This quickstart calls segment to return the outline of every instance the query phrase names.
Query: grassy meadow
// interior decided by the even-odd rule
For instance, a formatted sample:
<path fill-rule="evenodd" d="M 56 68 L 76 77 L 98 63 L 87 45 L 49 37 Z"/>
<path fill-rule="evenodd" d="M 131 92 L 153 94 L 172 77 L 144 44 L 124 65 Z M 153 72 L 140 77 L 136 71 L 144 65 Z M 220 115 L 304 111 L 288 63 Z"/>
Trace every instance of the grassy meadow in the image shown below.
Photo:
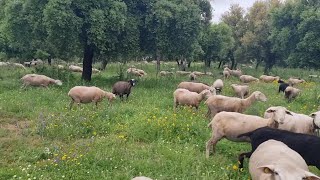
<path fill-rule="evenodd" d="M 122 67 L 125 71 L 129 65 L 109 64 L 106 71 L 93 75 L 91 83 L 85 83 L 80 80 L 81 75 L 52 67 L 22 70 L 7 68 L 0 68 L 0 148 L 0 179 L 39 179 L 43 180 L 58 179 L 97 179 L 127 180 L 140 175 L 147 176 L 153 179 L 164 180 L 179 179 L 183 180 L 206 179 L 222 180 L 233 179 L 250 180 L 248 169 L 248 160 L 245 161 L 245 167 L 242 171 L 238 171 L 237 160 L 239 153 L 250 150 L 250 145 L 246 143 L 237 143 L 224 140 L 218 142 L 215 154 L 211 155 L 209 159 L 205 159 L 205 144 L 211 135 L 211 130 L 207 128 L 209 120 L 205 118 L 207 109 L 202 102 L 198 112 L 188 107 L 182 107 L 174 114 L 173 109 L 173 93 L 179 82 L 190 79 L 186 76 L 157 77 L 155 64 L 139 64 L 135 63 L 137 68 L 145 70 L 149 75 L 138 79 L 137 85 L 133 89 L 128 101 L 121 102 L 119 98 L 115 100 L 111 107 L 105 100 L 100 103 L 97 110 L 93 104 L 75 106 L 69 111 L 70 99 L 67 95 L 69 89 L 76 85 L 95 85 L 110 92 L 114 83 L 119 80 L 119 75 L 124 75 L 124 79 L 132 78 L 118 72 Z M 274 68 L 271 74 L 278 75 L 284 79 L 294 76 L 304 78 L 307 82 L 298 86 L 303 92 L 297 99 L 290 103 L 285 100 L 283 94 L 278 94 L 278 83 L 250 83 L 250 91 L 260 90 L 268 97 L 268 102 L 257 102 L 244 113 L 262 116 L 267 107 L 282 105 L 295 112 L 309 114 L 318 110 L 320 98 L 320 85 L 317 79 L 309 80 L 308 75 L 318 73 L 306 70 Z M 21 85 L 20 78 L 24 75 L 32 72 L 47 75 L 53 78 L 63 80 L 63 86 L 50 86 L 49 89 L 32 87 L 25 89 L 20 89 Z M 209 71 L 214 73 L 213 77 L 205 76 L 199 77 L 198 81 L 212 84 L 216 78 L 222 78 L 221 70 L 214 67 Z M 224 82 L 225 86 L 222 95 L 233 96 L 230 84 L 240 82 L 233 77 Z M 243 73 L 259 77 L 262 73 L 262 69 L 257 70 L 243 68 Z M 161 70 L 170 70 L 177 67 L 175 63 L 166 63 L 161 66 Z M 203 71 L 203 65 L 194 63 L 190 70 Z M 310 166 L 311 171 L 320 175 L 320 171 Z"/>

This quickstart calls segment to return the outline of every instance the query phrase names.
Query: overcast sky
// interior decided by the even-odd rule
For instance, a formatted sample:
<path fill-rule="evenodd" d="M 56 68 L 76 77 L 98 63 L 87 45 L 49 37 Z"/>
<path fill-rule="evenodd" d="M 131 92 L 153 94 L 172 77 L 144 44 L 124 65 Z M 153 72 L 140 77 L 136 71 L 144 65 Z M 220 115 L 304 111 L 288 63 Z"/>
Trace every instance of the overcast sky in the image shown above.
<path fill-rule="evenodd" d="M 238 4 L 246 10 L 247 10 L 248 7 L 251 7 L 256 0 L 211 0 L 211 4 L 213 9 L 213 22 L 219 22 L 221 16 L 226 10 L 227 12 L 231 4 Z"/>

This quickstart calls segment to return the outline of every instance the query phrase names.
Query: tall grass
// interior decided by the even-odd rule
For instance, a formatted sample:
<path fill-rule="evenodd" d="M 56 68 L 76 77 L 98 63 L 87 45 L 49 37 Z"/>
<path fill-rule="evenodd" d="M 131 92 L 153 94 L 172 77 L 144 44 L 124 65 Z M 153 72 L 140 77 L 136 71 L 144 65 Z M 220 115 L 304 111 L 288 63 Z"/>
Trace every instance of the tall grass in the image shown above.
<path fill-rule="evenodd" d="M 205 118 L 206 108 L 202 103 L 198 112 L 186 106 L 179 108 L 177 112 L 173 112 L 173 93 L 178 83 L 184 80 L 188 80 L 188 76 L 156 77 L 156 66 L 151 64 L 139 64 L 135 63 L 135 67 L 143 69 L 149 74 L 145 77 L 138 79 L 137 86 L 133 88 L 128 101 L 121 102 L 119 98 L 110 106 L 107 101 L 101 102 L 97 108 L 92 104 L 82 105 L 69 110 L 68 106 L 70 101 L 67 95 L 69 89 L 76 85 L 94 85 L 109 91 L 114 83 L 119 80 L 133 78 L 125 74 L 119 75 L 120 64 L 109 64 L 106 71 L 93 75 L 92 82 L 88 83 L 80 81 L 80 74 L 45 66 L 40 68 L 24 70 L 20 70 L 4 68 L 0 69 L 0 121 L 1 125 L 0 134 L 0 179 L 100 179 L 129 179 L 135 176 L 143 175 L 158 179 L 250 179 L 247 167 L 242 171 L 237 171 L 237 157 L 239 153 L 250 150 L 250 146 L 245 143 L 237 143 L 223 140 L 218 143 L 216 153 L 206 160 L 204 153 L 206 141 L 210 138 L 211 133 L 207 126 L 209 120 Z M 317 111 L 319 103 L 319 83 L 314 80 L 298 86 L 303 90 L 302 95 L 289 104 L 282 95 L 277 93 L 278 83 L 254 83 L 250 85 L 250 92 L 258 90 L 264 93 L 268 98 L 267 102 L 257 102 L 244 113 L 262 116 L 265 109 L 271 106 L 282 105 L 293 111 L 308 114 Z M 37 73 L 46 75 L 63 81 L 63 87 L 52 86 L 48 89 L 32 87 L 25 89 L 20 89 L 21 84 L 20 79 L 25 73 Z M 279 75 L 285 79 L 291 76 L 297 76 L 308 79 L 309 72 L 301 69 L 286 69 L 274 68 L 272 74 Z M 221 70 L 212 68 L 213 77 L 205 76 L 199 77 L 199 81 L 212 84 L 215 79 L 221 78 Z M 224 95 L 234 96 L 229 84 L 240 82 L 233 77 L 225 82 Z M 262 75 L 262 69 L 243 69 L 246 74 L 257 76 Z M 176 70 L 175 63 L 162 64 L 162 70 Z M 203 71 L 202 65 L 194 64 L 191 70 Z M 320 171 L 313 168 L 313 172 L 320 174 Z M 124 65 L 124 70 L 133 64 Z"/>

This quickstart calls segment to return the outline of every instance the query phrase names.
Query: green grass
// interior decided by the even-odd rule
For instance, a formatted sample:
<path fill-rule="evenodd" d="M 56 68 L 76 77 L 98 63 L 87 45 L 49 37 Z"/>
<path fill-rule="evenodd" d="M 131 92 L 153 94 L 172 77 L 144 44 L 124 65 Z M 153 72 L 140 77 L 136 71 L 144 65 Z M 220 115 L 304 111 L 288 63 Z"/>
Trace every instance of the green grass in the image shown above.
<path fill-rule="evenodd" d="M 243 172 L 235 171 L 238 153 L 250 150 L 249 144 L 231 142 L 227 140 L 220 141 L 217 145 L 215 154 L 208 159 L 205 158 L 205 144 L 212 134 L 207 127 L 208 121 L 205 117 L 207 109 L 202 103 L 198 112 L 187 107 L 182 107 L 174 114 L 173 109 L 173 92 L 180 81 L 187 80 L 189 76 L 167 77 L 156 77 L 155 65 L 136 64 L 137 68 L 144 69 L 149 75 L 138 80 L 137 86 L 133 88 L 128 101 L 122 102 L 118 99 L 111 106 L 105 101 L 100 103 L 97 110 L 93 104 L 82 105 L 68 110 L 70 100 L 67 94 L 70 88 L 76 85 L 94 85 L 109 91 L 118 78 L 120 65 L 111 63 L 103 73 L 94 75 L 91 83 L 82 82 L 79 74 L 48 67 L 24 70 L 0 68 L 0 143 L 0 179 L 84 179 L 128 179 L 141 175 L 148 176 L 154 179 L 250 179 L 246 162 Z M 250 84 L 250 91 L 260 90 L 269 98 L 267 102 L 257 102 L 244 113 L 262 116 L 265 109 L 271 106 L 282 105 L 295 112 L 308 114 L 317 111 L 319 103 L 319 84 L 317 79 L 299 86 L 303 91 L 302 95 L 289 104 L 281 94 L 277 93 L 278 83 L 267 84 L 259 83 Z M 20 89 L 21 85 L 20 79 L 24 74 L 32 72 L 43 74 L 63 80 L 63 87 L 52 86 L 48 89 L 31 87 L 24 90 Z M 273 68 L 272 74 L 280 75 L 284 80 L 291 76 L 297 76 L 307 79 L 309 74 L 317 74 L 306 70 Z M 221 70 L 212 68 L 213 77 L 200 77 L 199 81 L 212 84 L 214 80 L 221 77 Z M 240 82 L 235 78 L 225 81 L 224 95 L 233 96 L 230 84 Z M 244 73 L 260 77 L 263 70 L 243 69 Z M 169 70 L 176 67 L 175 63 L 162 64 L 161 70 Z M 203 71 L 203 66 L 193 64 L 192 70 Z M 311 171 L 319 175 L 320 171 L 312 167 Z"/>

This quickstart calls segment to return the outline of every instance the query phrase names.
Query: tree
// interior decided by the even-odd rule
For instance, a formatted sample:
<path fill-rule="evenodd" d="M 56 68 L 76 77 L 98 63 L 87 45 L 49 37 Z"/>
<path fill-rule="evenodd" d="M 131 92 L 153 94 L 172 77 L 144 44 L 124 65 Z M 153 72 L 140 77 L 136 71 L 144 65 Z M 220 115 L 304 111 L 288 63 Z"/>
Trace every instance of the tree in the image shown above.
<path fill-rule="evenodd" d="M 228 53 L 233 47 L 234 40 L 232 36 L 232 31 L 230 27 L 224 23 L 219 23 L 221 24 L 213 24 L 208 27 L 203 33 L 201 39 L 201 45 L 203 52 L 203 58 L 207 67 L 210 67 L 211 61 L 215 59 L 226 59 Z"/>
<path fill-rule="evenodd" d="M 283 60 L 282 62 L 287 64 L 293 67 L 301 67 L 318 68 L 320 67 L 320 63 L 318 59 L 320 51 L 320 35 L 319 28 L 320 30 L 319 21 L 320 14 L 319 10 L 320 6 L 320 2 L 312 0 L 306 1 L 299 0 L 297 1 L 287 1 L 284 5 L 272 12 L 271 16 L 272 28 L 271 34 L 269 38 L 273 45 L 273 51 Z"/>
<path fill-rule="evenodd" d="M 235 68 L 235 67 L 240 58 L 236 56 L 235 57 L 236 51 L 240 51 L 242 45 L 241 43 L 241 39 L 243 36 L 246 30 L 246 21 L 244 17 L 244 13 L 245 13 L 244 9 L 237 4 L 232 4 L 228 12 L 224 13 L 222 16 L 222 21 L 228 25 L 232 30 L 233 37 L 235 42 L 234 41 L 234 46 L 230 51 L 228 54 L 229 54 L 229 57 L 232 63 L 231 68 Z"/>
<path fill-rule="evenodd" d="M 92 68 L 92 64 L 94 53 L 105 50 L 117 41 L 117 37 L 125 26 L 126 16 L 126 7 L 125 3 L 114 0 L 109 0 L 105 1 L 101 0 L 88 1 L 80 0 L 76 1 L 68 0 L 50 0 L 47 4 L 44 10 L 44 19 L 48 35 L 48 42 L 51 42 L 52 46 L 57 54 L 69 56 L 78 55 L 82 50 L 83 56 L 83 68 L 82 79 L 89 81 L 91 80 Z"/>

